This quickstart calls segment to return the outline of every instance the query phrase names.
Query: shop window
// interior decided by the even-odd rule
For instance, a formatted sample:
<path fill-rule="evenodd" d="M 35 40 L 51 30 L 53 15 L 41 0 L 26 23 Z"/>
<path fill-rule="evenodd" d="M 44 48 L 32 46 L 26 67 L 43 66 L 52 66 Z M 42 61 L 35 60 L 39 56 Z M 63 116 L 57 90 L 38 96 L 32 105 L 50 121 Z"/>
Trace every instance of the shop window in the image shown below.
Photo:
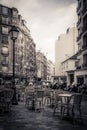
<path fill-rule="evenodd" d="M 3 43 L 7 44 L 8 42 L 8 36 L 2 36 L 2 43 Z"/>
<path fill-rule="evenodd" d="M 8 13 L 8 8 L 6 7 L 2 7 L 2 13 L 7 15 Z"/>
<path fill-rule="evenodd" d="M 2 34 L 8 34 L 8 27 L 4 27 L 3 25 L 2 30 Z"/>
<path fill-rule="evenodd" d="M 1 50 L 2 54 L 4 55 L 8 55 L 9 52 L 8 47 L 3 46 Z"/>

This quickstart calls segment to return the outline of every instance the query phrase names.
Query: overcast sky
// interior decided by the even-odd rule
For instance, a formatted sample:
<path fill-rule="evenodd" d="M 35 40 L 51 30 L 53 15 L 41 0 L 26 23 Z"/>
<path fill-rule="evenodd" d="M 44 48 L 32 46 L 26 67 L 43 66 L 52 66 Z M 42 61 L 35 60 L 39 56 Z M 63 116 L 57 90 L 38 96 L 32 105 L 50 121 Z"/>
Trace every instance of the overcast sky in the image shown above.
<path fill-rule="evenodd" d="M 73 24 L 77 22 L 77 18 L 76 11 L 77 4 L 76 0 L 0 0 L 0 4 L 3 4 L 12 7 L 16 7 L 19 11 L 19 12 L 22 16 L 23 20 L 24 18 L 27 23 L 27 27 L 28 26 L 31 32 L 31 36 L 32 36 L 36 45 L 37 50 L 41 50 L 46 56 L 47 54 L 48 59 L 52 59 L 50 60 L 54 61 L 54 46 L 55 41 L 61 33 L 65 33 L 65 32 L 68 27 L 71 27 L 75 25 Z"/>

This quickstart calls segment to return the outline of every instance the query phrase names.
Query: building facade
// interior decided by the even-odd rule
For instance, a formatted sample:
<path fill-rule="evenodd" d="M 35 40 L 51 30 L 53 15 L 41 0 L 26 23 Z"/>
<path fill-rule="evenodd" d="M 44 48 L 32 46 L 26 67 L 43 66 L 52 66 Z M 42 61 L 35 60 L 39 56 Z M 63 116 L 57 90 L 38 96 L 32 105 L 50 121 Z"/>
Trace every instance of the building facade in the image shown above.
<path fill-rule="evenodd" d="M 75 74 L 76 66 L 77 58 L 77 54 L 76 54 L 72 56 L 67 59 L 61 63 L 61 65 L 62 74 L 61 74 L 63 78 L 64 76 L 63 80 L 65 80 L 67 84 L 67 86 L 71 85 L 75 80 Z"/>
<path fill-rule="evenodd" d="M 38 51 L 36 54 L 36 58 L 37 68 L 37 78 L 39 81 L 43 80 L 47 80 L 47 58 L 46 57 L 42 52 Z"/>
<path fill-rule="evenodd" d="M 47 80 L 53 82 L 53 79 L 55 75 L 55 68 L 54 64 L 51 60 L 47 60 Z"/>
<path fill-rule="evenodd" d="M 17 9 L 13 7 L 14 8 L 5 7 L 7 6 L 0 5 L 0 78 L 5 79 L 5 83 L 7 78 L 7 80 L 8 80 L 12 78 L 13 70 L 13 42 L 10 37 L 9 30 L 14 26 L 16 26 L 18 28 L 19 32 L 18 37 L 15 43 L 15 77 L 19 79 L 20 77 L 20 80 L 27 79 L 28 81 L 32 79 L 33 81 L 36 74 L 36 46 L 31 36 L 30 31 L 25 24 L 25 21 L 23 20 L 21 14 L 20 16 Z"/>
<path fill-rule="evenodd" d="M 87 86 L 87 1 L 85 0 L 78 0 L 78 6 L 77 10 L 78 20 L 77 25 L 78 31 L 78 35 L 77 39 L 78 47 L 79 51 L 78 49 L 78 58 L 77 56 L 78 63 L 76 71 L 76 79 L 75 79 L 77 83 L 85 83 Z"/>
<path fill-rule="evenodd" d="M 77 52 L 78 48 L 76 40 L 77 40 L 77 28 L 75 27 L 70 27 L 72 28 L 68 28 L 65 34 L 61 34 L 58 38 L 58 40 L 56 40 L 55 47 L 55 77 L 56 77 L 60 78 L 61 76 L 61 71 L 62 73 L 61 66 L 61 62 L 62 62 L 66 59 L 73 55 Z"/>

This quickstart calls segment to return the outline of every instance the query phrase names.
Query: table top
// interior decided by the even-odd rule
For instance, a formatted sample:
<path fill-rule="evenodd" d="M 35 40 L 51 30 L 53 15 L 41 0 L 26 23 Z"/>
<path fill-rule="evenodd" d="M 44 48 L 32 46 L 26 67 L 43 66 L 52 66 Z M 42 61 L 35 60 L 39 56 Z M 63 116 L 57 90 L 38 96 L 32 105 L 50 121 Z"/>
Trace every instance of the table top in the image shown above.
<path fill-rule="evenodd" d="M 58 94 L 58 96 L 65 97 L 71 97 L 73 95 L 70 93 L 61 93 L 63 94 Z"/>

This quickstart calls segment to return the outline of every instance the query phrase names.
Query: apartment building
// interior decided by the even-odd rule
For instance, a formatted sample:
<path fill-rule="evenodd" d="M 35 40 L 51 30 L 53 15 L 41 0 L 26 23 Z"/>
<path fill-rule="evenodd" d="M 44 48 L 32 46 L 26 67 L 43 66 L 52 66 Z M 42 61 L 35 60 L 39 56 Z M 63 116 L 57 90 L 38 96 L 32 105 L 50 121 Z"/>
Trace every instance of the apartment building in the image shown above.
<path fill-rule="evenodd" d="M 66 31 L 66 33 L 60 35 L 56 41 L 55 46 L 55 77 L 56 79 L 60 79 L 62 77 L 61 72 L 62 72 L 61 67 L 61 62 L 62 62 L 73 55 L 78 51 L 78 48 L 76 40 L 77 40 L 77 36 L 78 32 L 77 34 L 77 28 L 75 27 L 70 27 L 72 28 L 68 28 Z"/>
<path fill-rule="evenodd" d="M 39 81 L 43 80 L 47 80 L 47 58 L 46 57 L 42 52 L 38 51 L 36 54 L 36 58 L 37 68 L 37 78 Z"/>
<path fill-rule="evenodd" d="M 78 35 L 77 39 L 78 47 L 79 50 L 78 51 L 77 61 L 78 61 L 76 72 L 76 82 L 79 83 L 86 83 L 87 85 L 87 1 L 85 0 L 78 0 L 77 3 L 78 1 L 78 6 L 77 10 L 78 20 L 77 25 L 78 31 Z"/>
<path fill-rule="evenodd" d="M 61 73 L 62 77 L 62 80 L 65 81 L 66 81 L 67 85 L 68 86 L 72 84 L 75 80 L 75 72 L 76 68 L 77 56 L 78 53 L 76 53 L 76 54 L 70 57 L 62 62 L 61 65 L 62 75 Z"/>
<path fill-rule="evenodd" d="M 17 9 L 13 7 L 11 8 L 7 7 L 3 5 L 0 5 L 0 78 L 4 79 L 3 80 L 3 82 L 7 80 L 12 79 L 13 69 L 13 42 L 10 37 L 9 30 L 14 26 L 16 26 L 18 28 L 19 32 L 18 37 L 15 43 L 15 78 L 17 78 L 21 80 L 23 80 L 27 79 L 29 81 L 31 79 L 33 80 L 36 75 L 36 46 L 32 37 L 31 36 L 30 31 L 27 27 L 24 20 L 23 20 L 21 15 L 19 13 Z"/>
<path fill-rule="evenodd" d="M 55 74 L 55 68 L 54 64 L 51 60 L 47 60 L 47 80 L 52 82 L 54 78 Z"/>

